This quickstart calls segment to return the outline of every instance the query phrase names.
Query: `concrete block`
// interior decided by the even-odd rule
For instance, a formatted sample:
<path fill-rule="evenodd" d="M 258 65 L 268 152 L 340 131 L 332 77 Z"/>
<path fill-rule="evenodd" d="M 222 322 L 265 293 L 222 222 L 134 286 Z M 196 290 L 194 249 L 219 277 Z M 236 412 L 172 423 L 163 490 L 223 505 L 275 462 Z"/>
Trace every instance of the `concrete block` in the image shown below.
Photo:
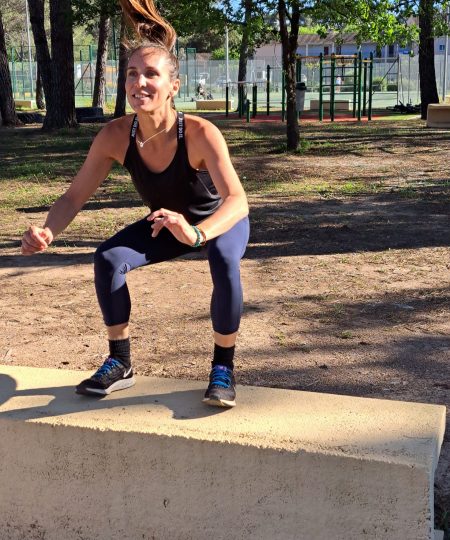
<path fill-rule="evenodd" d="M 427 110 L 427 127 L 440 128 L 450 128 L 450 104 L 438 103 L 440 104 L 429 104 Z"/>
<path fill-rule="evenodd" d="M 445 430 L 445 408 L 441 406 L 253 387 L 238 387 L 238 407 L 228 410 L 209 407 L 201 403 L 205 382 L 138 377 L 136 387 L 99 399 L 76 395 L 73 387 L 87 374 L 75 371 L 0 366 L 0 538 L 7 540 L 209 540 L 389 540 L 433 540 L 433 478 Z"/>
<path fill-rule="evenodd" d="M 350 104 L 349 100 L 335 100 L 335 111 L 350 111 Z M 313 99 L 310 102 L 310 110 L 319 110 L 319 100 Z M 330 100 L 323 100 L 323 110 L 329 112 L 330 108 Z"/>
<path fill-rule="evenodd" d="M 442 531 L 435 530 L 434 533 L 434 540 L 444 540 L 444 532 Z"/>
<path fill-rule="evenodd" d="M 36 107 L 36 103 L 34 100 L 28 99 L 14 99 L 16 107 L 34 108 Z"/>
<path fill-rule="evenodd" d="M 196 100 L 196 110 L 226 110 L 226 99 L 213 99 L 211 100 Z M 233 100 L 228 100 L 228 107 L 230 111 L 233 106 Z"/>

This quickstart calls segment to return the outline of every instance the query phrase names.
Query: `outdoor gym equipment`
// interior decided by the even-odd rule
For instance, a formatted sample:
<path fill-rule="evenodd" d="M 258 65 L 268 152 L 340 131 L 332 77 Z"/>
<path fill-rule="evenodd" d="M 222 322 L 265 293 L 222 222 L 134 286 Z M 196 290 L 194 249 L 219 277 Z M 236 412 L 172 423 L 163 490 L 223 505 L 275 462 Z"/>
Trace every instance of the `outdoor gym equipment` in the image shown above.
<path fill-rule="evenodd" d="M 367 116 L 368 120 L 372 120 L 372 99 L 374 91 L 373 78 L 373 54 L 371 53 L 369 58 L 363 58 L 361 53 L 353 55 L 340 55 L 298 56 L 296 67 L 296 86 L 300 89 L 300 84 L 305 82 L 302 78 L 302 69 L 318 70 L 318 84 L 307 83 L 309 93 L 314 90 L 319 99 L 310 99 L 311 104 L 317 103 L 318 115 L 321 122 L 324 118 L 324 111 L 329 108 L 330 121 L 335 121 L 337 110 L 348 110 L 350 102 L 353 118 L 360 120 L 363 116 Z M 257 116 L 258 96 L 258 83 L 246 81 L 236 82 L 238 97 L 238 111 L 239 118 L 246 116 L 248 121 Z M 266 89 L 266 115 L 270 115 L 271 92 L 279 87 L 271 81 L 275 69 L 268 64 L 267 68 L 265 85 Z M 285 74 L 282 70 L 280 83 L 281 89 L 281 113 L 282 121 L 286 120 L 286 93 Z M 225 87 L 226 117 L 229 117 L 229 101 L 231 85 L 227 83 Z M 340 95 L 344 98 L 346 93 L 351 95 L 351 99 L 339 99 Z M 300 116 L 303 111 L 298 111 Z"/>
<path fill-rule="evenodd" d="M 318 64 L 319 72 L 319 99 L 318 108 L 320 122 L 324 117 L 324 96 L 329 94 L 329 106 L 330 120 L 335 121 L 336 105 L 336 94 L 341 92 L 344 88 L 351 88 L 353 97 L 352 102 L 352 116 L 358 120 L 367 115 L 368 120 L 372 120 L 373 73 L 373 52 L 369 58 L 363 58 L 361 52 L 354 55 L 323 55 L 322 53 L 318 56 L 297 56 L 297 82 L 301 82 L 302 68 L 305 64 Z M 282 119 L 285 115 L 284 101 L 284 75 L 283 78 Z"/>

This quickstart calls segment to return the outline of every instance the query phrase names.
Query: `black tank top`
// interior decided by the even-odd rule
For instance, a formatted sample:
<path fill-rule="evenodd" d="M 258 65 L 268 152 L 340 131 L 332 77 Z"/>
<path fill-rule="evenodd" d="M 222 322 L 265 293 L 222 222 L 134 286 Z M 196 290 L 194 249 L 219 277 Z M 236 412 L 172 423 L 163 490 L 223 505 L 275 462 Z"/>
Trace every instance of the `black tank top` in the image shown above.
<path fill-rule="evenodd" d="M 222 201 L 207 170 L 198 171 L 190 166 L 185 141 L 185 121 L 183 113 L 177 112 L 177 149 L 173 160 L 165 170 L 159 173 L 151 172 L 143 161 L 137 149 L 136 136 L 138 125 L 137 114 L 133 120 L 130 135 L 130 141 L 124 161 L 125 168 L 130 172 L 132 180 L 143 201 L 154 211 L 163 207 L 183 214 L 188 222 L 192 224 L 197 223 L 213 213 L 220 205 Z"/>

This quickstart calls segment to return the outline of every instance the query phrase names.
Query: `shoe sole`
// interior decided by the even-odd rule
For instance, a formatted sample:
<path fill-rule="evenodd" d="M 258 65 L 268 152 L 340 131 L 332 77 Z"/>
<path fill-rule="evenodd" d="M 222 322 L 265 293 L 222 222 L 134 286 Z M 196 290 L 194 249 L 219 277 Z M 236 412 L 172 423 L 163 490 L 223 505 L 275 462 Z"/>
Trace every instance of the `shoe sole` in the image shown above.
<path fill-rule="evenodd" d="M 231 401 L 227 400 L 222 400 L 215 398 L 205 398 L 201 401 L 206 404 L 212 406 L 220 407 L 231 408 L 236 406 L 236 402 L 235 400 Z"/>
<path fill-rule="evenodd" d="M 135 379 L 136 378 L 132 377 L 128 379 L 123 379 L 116 382 L 106 389 L 91 388 L 87 387 L 82 388 L 76 387 L 76 394 L 87 395 L 108 395 L 115 391 L 127 389 L 135 384 Z"/>

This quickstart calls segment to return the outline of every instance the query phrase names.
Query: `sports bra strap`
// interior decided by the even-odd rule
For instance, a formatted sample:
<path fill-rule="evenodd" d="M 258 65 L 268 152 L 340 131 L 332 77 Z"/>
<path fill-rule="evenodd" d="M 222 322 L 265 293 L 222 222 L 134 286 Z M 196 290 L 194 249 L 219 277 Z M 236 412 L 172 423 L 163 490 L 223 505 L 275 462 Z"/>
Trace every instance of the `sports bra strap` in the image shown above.
<path fill-rule="evenodd" d="M 183 139 L 184 139 L 185 124 L 184 117 L 184 113 L 182 112 L 177 112 L 177 140 L 179 141 Z"/>
<path fill-rule="evenodd" d="M 137 115 L 135 115 L 132 124 L 130 134 L 130 139 L 134 139 L 136 136 L 136 134 L 138 126 L 138 119 Z"/>
<path fill-rule="evenodd" d="M 185 133 L 185 129 L 184 112 L 177 112 L 177 141 L 184 139 Z M 137 115 L 135 115 L 132 124 L 130 134 L 130 139 L 135 139 L 139 123 Z"/>

